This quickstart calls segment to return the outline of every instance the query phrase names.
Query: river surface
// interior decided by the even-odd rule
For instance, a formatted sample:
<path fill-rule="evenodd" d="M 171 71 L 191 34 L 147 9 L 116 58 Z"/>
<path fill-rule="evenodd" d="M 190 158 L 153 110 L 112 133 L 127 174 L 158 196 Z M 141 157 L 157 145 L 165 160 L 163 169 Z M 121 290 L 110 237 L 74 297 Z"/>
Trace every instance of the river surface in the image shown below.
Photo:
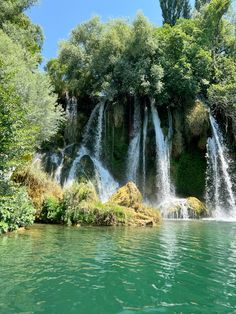
<path fill-rule="evenodd" d="M 150 228 L 78 228 L 47 225 L 35 225 L 29 230 L 11 234 L 0 237 L 0 314 L 18 313 L 25 314 L 37 313 L 54 314 L 68 314 L 72 313 L 87 314 L 105 314 L 160 313 L 208 313 L 236 313 L 236 223 L 207 221 L 166 221 L 160 227 Z"/>

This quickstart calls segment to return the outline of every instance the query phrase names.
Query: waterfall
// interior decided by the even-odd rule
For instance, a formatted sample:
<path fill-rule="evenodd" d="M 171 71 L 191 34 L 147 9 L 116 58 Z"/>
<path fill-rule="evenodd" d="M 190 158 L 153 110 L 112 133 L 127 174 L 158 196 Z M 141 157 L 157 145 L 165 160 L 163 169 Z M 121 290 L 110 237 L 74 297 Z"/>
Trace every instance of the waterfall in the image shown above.
<path fill-rule="evenodd" d="M 64 163 L 65 157 L 65 151 L 70 147 L 74 145 L 75 144 L 71 144 L 69 145 L 68 145 L 61 150 L 61 155 L 60 164 L 59 162 L 58 166 L 55 171 L 54 176 L 55 181 L 59 184 L 61 184 L 61 175 Z"/>
<path fill-rule="evenodd" d="M 156 184 L 158 188 L 158 192 L 157 196 L 158 202 L 162 202 L 166 200 L 172 196 L 170 176 L 170 151 L 169 142 L 170 142 L 168 137 L 165 139 L 163 132 L 161 128 L 161 124 L 157 110 L 154 104 L 154 100 L 151 103 L 151 110 L 153 122 L 155 130 L 156 144 L 156 172 L 157 170 L 156 179 Z M 169 126 L 169 131 L 171 127 L 173 126 Z"/>
<path fill-rule="evenodd" d="M 114 179 L 107 169 L 103 166 L 102 162 L 98 160 L 95 158 L 91 158 L 94 164 L 95 169 L 95 173 L 98 186 L 98 191 L 100 199 L 103 202 L 107 202 L 110 197 L 119 187 L 119 185 Z"/>
<path fill-rule="evenodd" d="M 143 130 L 143 135 L 142 150 L 143 148 L 142 155 L 142 172 L 143 184 L 142 186 L 143 196 L 145 199 L 146 181 L 146 149 L 147 135 L 148 117 L 148 109 L 149 108 L 145 107 L 144 115 Z"/>
<path fill-rule="evenodd" d="M 69 174 L 64 186 L 68 187 L 72 185 L 76 178 L 76 172 L 81 160 L 84 156 L 88 156 L 94 164 L 95 172 L 95 176 L 97 183 L 98 191 L 100 199 L 104 202 L 108 200 L 111 195 L 118 189 L 119 185 L 112 176 L 100 160 L 102 152 L 102 144 L 103 126 L 104 106 L 104 102 L 103 102 L 96 105 L 90 116 L 83 135 L 82 144 L 79 149 L 70 169 Z"/>
<path fill-rule="evenodd" d="M 94 154 L 96 159 L 100 160 L 101 156 L 102 144 L 102 140 L 103 126 L 103 122 L 104 106 L 104 102 L 102 102 L 99 107 L 98 114 L 98 119 L 96 132 L 95 141 L 95 150 Z"/>
<path fill-rule="evenodd" d="M 135 101 L 134 108 L 133 129 L 131 142 L 130 142 L 128 150 L 127 167 L 127 181 L 132 181 L 137 184 L 138 179 L 138 175 L 140 156 L 140 149 L 141 129 L 141 125 L 140 108 L 140 104 Z"/>
<path fill-rule="evenodd" d="M 207 143 L 207 167 L 206 190 L 206 198 L 207 206 L 212 209 L 213 215 L 217 217 L 222 216 L 231 216 L 235 215 L 236 211 L 236 200 L 233 189 L 233 184 L 230 173 L 230 160 L 227 156 L 227 148 L 225 145 L 223 136 L 217 123 L 214 117 L 210 114 L 209 118 L 211 126 L 212 132 L 212 137 L 209 137 Z"/>
<path fill-rule="evenodd" d="M 64 185 L 64 187 L 70 187 L 73 183 L 75 181 L 77 168 L 82 158 L 87 155 L 89 156 L 89 153 L 87 149 L 82 145 L 79 149 L 77 153 L 77 155 L 73 162 L 71 167 L 69 173 L 68 177 Z"/>
<path fill-rule="evenodd" d="M 69 98 L 68 93 L 66 96 L 67 101 L 66 112 L 67 118 L 67 122 L 65 130 L 65 139 L 69 140 L 67 141 L 71 143 L 72 143 L 76 142 L 77 132 L 77 108 L 78 106 L 76 97 Z"/>
<path fill-rule="evenodd" d="M 82 137 L 82 141 L 84 145 L 88 145 L 89 140 L 90 136 L 90 133 L 92 129 L 93 124 L 96 119 L 97 112 L 99 111 L 100 103 L 98 103 L 93 110 L 85 127 L 85 129 Z"/>

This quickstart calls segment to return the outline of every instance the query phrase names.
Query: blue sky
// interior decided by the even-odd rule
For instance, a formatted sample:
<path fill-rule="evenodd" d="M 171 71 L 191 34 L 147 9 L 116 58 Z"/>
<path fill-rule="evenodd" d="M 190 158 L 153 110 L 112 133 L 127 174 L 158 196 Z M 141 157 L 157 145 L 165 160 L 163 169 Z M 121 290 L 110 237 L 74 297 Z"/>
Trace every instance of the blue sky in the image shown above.
<path fill-rule="evenodd" d="M 33 22 L 39 24 L 43 28 L 45 39 L 43 50 L 43 57 L 47 60 L 57 55 L 58 46 L 58 42 L 63 39 L 67 39 L 71 30 L 78 24 L 91 18 L 92 16 L 97 15 L 101 16 L 102 21 L 106 21 L 110 18 L 121 17 L 133 18 L 138 10 L 140 10 L 154 23 L 158 25 L 162 25 L 161 11 L 159 5 L 159 0 L 40 0 L 38 5 L 31 8 L 27 13 L 32 18 Z"/>

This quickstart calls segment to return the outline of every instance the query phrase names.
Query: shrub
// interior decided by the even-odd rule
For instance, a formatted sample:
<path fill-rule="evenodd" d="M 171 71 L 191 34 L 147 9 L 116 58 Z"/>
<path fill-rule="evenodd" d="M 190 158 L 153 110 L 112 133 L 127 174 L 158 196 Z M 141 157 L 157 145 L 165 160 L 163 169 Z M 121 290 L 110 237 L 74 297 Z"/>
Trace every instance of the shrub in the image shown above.
<path fill-rule="evenodd" d="M 209 120 L 208 113 L 207 109 L 201 101 L 197 100 L 196 100 L 193 106 L 189 112 L 187 113 L 186 120 L 188 128 L 193 136 L 199 136 L 205 132 L 208 128 L 209 124 Z"/>
<path fill-rule="evenodd" d="M 92 207 L 92 203 L 93 204 L 98 201 L 98 197 L 95 189 L 91 182 L 83 183 L 74 183 L 69 189 L 65 190 L 63 199 L 62 204 L 62 211 L 64 212 L 63 221 L 68 224 L 76 224 L 80 222 L 84 222 L 92 225 L 94 218 Z"/>
<path fill-rule="evenodd" d="M 8 194 L 0 197 L 0 233 L 16 230 L 17 228 L 26 226 L 30 225 L 34 222 L 34 218 L 35 210 L 29 198 L 25 189 L 16 187 L 11 187 Z"/>
<path fill-rule="evenodd" d="M 53 197 L 49 197 L 47 198 L 46 198 L 43 204 L 39 219 L 41 221 L 47 223 L 60 223 L 62 219 L 62 215 L 63 213 L 61 204 L 59 200 Z"/>
<path fill-rule="evenodd" d="M 56 199 L 62 199 L 62 189 L 49 175 L 44 172 L 38 167 L 34 165 L 32 165 L 19 169 L 14 173 L 12 179 L 16 182 L 22 185 L 27 187 L 27 191 L 29 196 L 32 200 L 34 205 L 40 213 L 40 211 L 42 208 L 44 201 L 48 198 L 52 197 Z"/>

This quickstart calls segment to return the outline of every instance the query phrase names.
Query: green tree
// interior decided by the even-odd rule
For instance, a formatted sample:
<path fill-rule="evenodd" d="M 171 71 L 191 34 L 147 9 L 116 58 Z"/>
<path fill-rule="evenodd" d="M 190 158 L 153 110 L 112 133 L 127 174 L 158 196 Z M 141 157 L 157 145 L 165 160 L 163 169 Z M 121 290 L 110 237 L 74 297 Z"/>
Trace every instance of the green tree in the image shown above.
<path fill-rule="evenodd" d="M 195 0 L 195 9 L 198 11 L 205 5 L 209 3 L 210 3 L 211 0 Z"/>
<path fill-rule="evenodd" d="M 172 26 L 176 24 L 177 20 L 182 17 L 183 18 L 190 18 L 191 14 L 191 7 L 189 1 L 190 0 L 160 0 L 160 4 L 162 12 L 163 20 L 163 24 L 168 24 Z"/>

